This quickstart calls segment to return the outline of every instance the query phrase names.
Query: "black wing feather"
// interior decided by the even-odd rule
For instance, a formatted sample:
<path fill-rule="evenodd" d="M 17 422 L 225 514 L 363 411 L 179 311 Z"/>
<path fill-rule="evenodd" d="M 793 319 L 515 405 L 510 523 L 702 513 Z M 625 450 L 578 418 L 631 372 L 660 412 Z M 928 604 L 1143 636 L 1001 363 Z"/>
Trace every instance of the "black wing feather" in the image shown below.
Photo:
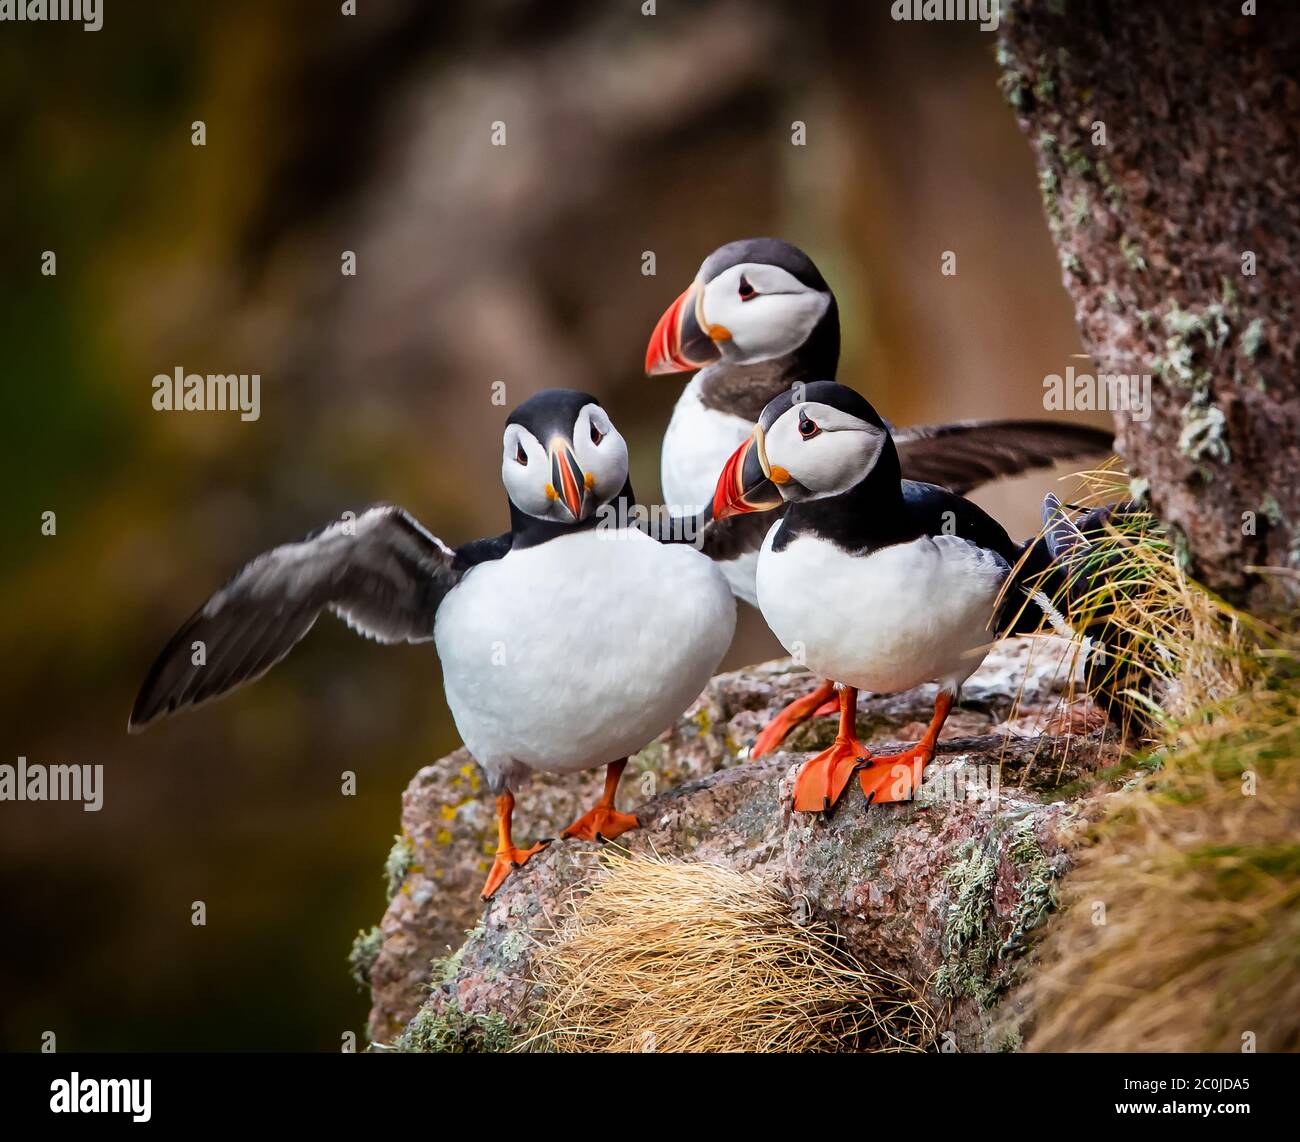
<path fill-rule="evenodd" d="M 962 496 L 986 482 L 1061 461 L 1105 456 L 1113 450 L 1112 433 L 1086 426 L 1033 420 L 971 420 L 950 424 L 891 429 L 900 460 L 902 479 L 920 484 L 935 485 L 935 493 L 944 489 Z M 768 532 L 784 510 L 740 515 L 714 522 L 707 507 L 698 519 L 703 552 L 716 561 L 725 562 L 759 550 Z"/>
<path fill-rule="evenodd" d="M 702 530 L 701 550 L 715 562 L 728 562 L 760 549 L 766 536 L 772 527 L 784 514 L 786 508 L 782 507 L 773 511 L 743 514 L 729 517 L 720 521 L 710 521 Z"/>
<path fill-rule="evenodd" d="M 939 425 L 912 427 L 892 430 L 904 479 L 934 484 L 964 495 L 983 483 L 1061 461 L 1105 456 L 1113 450 L 1113 437 L 1110 432 L 1082 425 L 1033 420 L 972 420 Z"/>
<path fill-rule="evenodd" d="M 382 642 L 422 642 L 432 638 L 436 609 L 466 568 L 451 550 L 401 508 L 383 505 L 369 509 L 353 520 L 334 522 L 295 543 L 283 545 L 254 558 L 220 589 L 173 636 L 150 669 L 136 699 L 127 728 L 135 732 L 158 717 L 188 706 L 197 706 L 261 676 L 282 659 L 309 632 L 322 610 L 331 609 L 357 632 Z M 194 642 L 204 643 L 206 663 L 197 666 L 192 660 Z"/>

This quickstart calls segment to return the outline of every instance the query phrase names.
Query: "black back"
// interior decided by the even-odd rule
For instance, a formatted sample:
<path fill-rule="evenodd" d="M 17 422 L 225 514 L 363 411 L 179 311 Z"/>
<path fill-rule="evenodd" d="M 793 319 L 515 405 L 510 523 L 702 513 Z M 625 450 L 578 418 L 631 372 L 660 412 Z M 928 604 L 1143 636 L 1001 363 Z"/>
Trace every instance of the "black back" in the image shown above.
<path fill-rule="evenodd" d="M 1019 551 L 1002 526 L 967 499 L 939 486 L 902 479 L 898 455 L 887 423 L 864 397 L 850 388 L 831 381 L 816 381 L 780 395 L 767 406 L 758 421 L 766 431 L 795 404 L 797 399 L 829 405 L 873 425 L 886 435 L 876 463 L 856 485 L 840 495 L 790 504 L 781 528 L 773 542 L 778 551 L 803 533 L 817 534 L 847 551 L 864 553 L 925 536 L 955 535 L 994 551 L 1013 563 Z"/>

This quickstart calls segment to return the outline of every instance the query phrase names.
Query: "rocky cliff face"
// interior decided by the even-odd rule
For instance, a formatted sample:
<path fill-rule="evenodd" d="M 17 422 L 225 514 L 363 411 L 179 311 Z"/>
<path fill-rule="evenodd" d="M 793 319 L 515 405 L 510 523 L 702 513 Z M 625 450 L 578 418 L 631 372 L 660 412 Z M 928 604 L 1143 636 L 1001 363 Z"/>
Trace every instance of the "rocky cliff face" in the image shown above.
<path fill-rule="evenodd" d="M 833 717 L 802 726 L 779 753 L 755 763 L 745 759 L 758 727 L 813 680 L 786 659 L 717 677 L 675 727 L 631 760 L 619 804 L 640 814 L 643 827 L 619 840 L 631 851 L 763 872 L 788 894 L 794 914 L 834 924 L 854 957 L 898 974 L 918 989 L 934 1013 L 938 1049 L 1004 1049 L 1019 1042 L 1004 1002 L 1039 925 L 1055 905 L 1055 882 L 1070 868 L 1069 833 L 1115 785 L 1118 753 L 1086 702 L 1068 703 L 1059 643 L 1018 641 L 1000 644 L 969 683 L 915 803 L 867 807 L 853 784 L 830 819 L 791 812 L 790 789 L 799 764 L 833 737 Z M 486 907 L 477 898 L 495 842 L 492 807 L 473 761 L 462 749 L 420 770 L 404 795 L 401 828 L 387 867 L 391 900 L 379 927 L 358 940 L 353 963 L 374 994 L 369 1030 L 373 1043 L 430 1049 L 495 1049 L 529 1036 L 546 997 L 532 969 L 533 953 L 563 929 L 569 899 L 601 872 L 598 845 L 559 841 L 512 878 Z M 517 837 L 555 836 L 596 798 L 599 773 L 576 778 L 540 778 L 518 799 Z M 931 711 L 933 689 L 859 700 L 858 733 L 876 749 L 916 740 Z"/>
<path fill-rule="evenodd" d="M 1293 301 L 1300 291 L 1300 207 L 1277 188 L 1300 180 L 1300 96 L 1295 61 L 1300 50 L 1300 8 L 1270 4 L 1266 18 L 1254 19 L 1255 4 L 1198 5 L 1169 0 L 1139 5 L 1018 0 L 1005 6 L 998 32 L 1002 87 L 1036 156 L 1045 214 L 1093 373 L 1139 386 L 1140 399 L 1110 401 L 1125 467 L 1178 538 L 1197 581 L 1262 615 L 1290 616 L 1300 600 L 1300 578 L 1263 569 L 1296 567 L 1300 559 L 1300 379 L 1295 368 L 1300 342 Z M 1143 108 L 1142 130 L 1125 130 L 1137 105 Z"/>

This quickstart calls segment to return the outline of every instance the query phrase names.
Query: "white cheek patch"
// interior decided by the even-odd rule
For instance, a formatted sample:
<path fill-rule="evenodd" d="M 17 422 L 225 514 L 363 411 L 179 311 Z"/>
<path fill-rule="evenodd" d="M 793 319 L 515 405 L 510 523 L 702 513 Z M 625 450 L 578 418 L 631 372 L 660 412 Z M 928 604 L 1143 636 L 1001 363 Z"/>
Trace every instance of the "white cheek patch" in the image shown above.
<path fill-rule="evenodd" d="M 874 425 L 828 405 L 806 402 L 794 406 L 780 417 L 766 434 L 766 453 L 769 464 L 786 469 L 794 481 L 810 494 L 807 498 L 822 498 L 846 492 L 860 482 L 875 465 L 885 441 L 885 434 Z M 805 416 L 821 429 L 815 436 L 806 439 L 799 433 L 799 423 Z"/>
<path fill-rule="evenodd" d="M 549 480 L 549 467 L 545 450 L 532 434 L 516 425 L 507 426 L 503 441 L 502 480 L 511 501 L 524 513 L 540 518 L 547 518 L 553 503 L 546 493 L 546 485 Z M 527 465 L 521 465 L 516 458 L 521 445 L 528 460 Z"/>
<path fill-rule="evenodd" d="M 748 263 L 729 268 L 705 286 L 701 308 L 707 325 L 722 325 L 732 336 L 723 344 L 723 351 L 730 360 L 753 363 L 786 355 L 804 343 L 829 307 L 830 294 L 808 288 L 785 271 L 774 266 Z M 740 287 L 742 276 L 753 288 L 756 295 L 747 300 L 740 298 Z"/>
<path fill-rule="evenodd" d="M 628 456 L 626 443 L 609 418 L 598 406 L 588 405 L 580 415 L 575 429 L 574 452 L 584 472 L 592 475 L 592 492 L 599 503 L 603 504 L 614 498 L 622 489 L 628 477 Z M 593 424 L 602 436 L 599 444 L 592 443 L 591 432 Z"/>

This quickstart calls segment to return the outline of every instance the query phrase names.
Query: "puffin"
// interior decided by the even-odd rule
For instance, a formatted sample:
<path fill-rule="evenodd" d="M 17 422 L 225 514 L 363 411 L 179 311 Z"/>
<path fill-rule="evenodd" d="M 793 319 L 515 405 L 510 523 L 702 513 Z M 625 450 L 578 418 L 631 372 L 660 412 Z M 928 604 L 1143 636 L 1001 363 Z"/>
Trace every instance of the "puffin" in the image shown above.
<path fill-rule="evenodd" d="M 715 489 L 711 515 L 720 519 L 786 508 L 768 528 L 758 555 L 755 584 L 758 606 L 770 629 L 791 654 L 800 650 L 810 669 L 838 684 L 839 730 L 832 745 L 803 765 L 794 787 L 794 809 L 803 812 L 829 812 L 855 774 L 869 804 L 910 800 L 965 680 L 977 669 L 997 636 L 1035 631 L 1046 620 L 1059 628 L 1065 621 L 1052 602 L 1050 549 L 1038 538 L 1018 545 L 988 513 L 949 489 L 905 478 L 891 428 L 862 395 L 831 380 L 798 385 L 767 403 L 749 437 L 729 459 Z M 939 683 L 933 718 L 919 742 L 900 753 L 876 756 L 855 737 L 856 692 L 898 693 L 927 682 Z"/>
<path fill-rule="evenodd" d="M 382 504 L 332 522 L 302 539 L 257 555 L 211 596 L 168 642 L 146 675 L 127 724 L 135 732 L 163 716 L 205 703 L 263 675 L 303 639 L 323 611 L 331 611 L 360 635 L 385 643 L 432 641 L 443 665 L 445 697 L 463 742 L 485 774 L 496 799 L 498 846 L 481 897 L 489 900 L 509 875 L 551 844 L 548 838 L 520 848 L 512 837 L 514 794 L 534 772 L 567 773 L 605 767 L 605 787 L 596 805 L 565 829 L 561 837 L 604 842 L 638 826 L 638 818 L 616 809 L 616 792 L 628 757 L 669 727 L 705 687 L 732 641 L 735 599 L 717 564 L 694 545 L 662 543 L 638 528 L 625 441 L 596 397 L 571 390 L 546 390 L 524 401 L 509 415 L 503 432 L 501 469 L 510 515 L 510 531 L 450 548 L 398 505 Z"/>
<path fill-rule="evenodd" d="M 727 243 L 706 256 L 693 282 L 675 299 L 657 322 L 647 347 L 645 369 L 648 376 L 696 371 L 675 405 L 661 450 L 661 480 L 665 503 L 684 513 L 706 509 L 722 466 L 752 432 L 759 415 L 772 399 L 793 385 L 836 376 L 840 347 L 837 298 L 807 253 L 780 238 L 760 237 Z M 986 482 L 1064 460 L 1105 456 L 1114 448 L 1111 434 L 1088 426 L 1040 420 L 990 419 L 907 428 L 889 426 L 904 477 L 964 494 Z M 709 543 L 736 597 L 757 605 L 755 579 L 759 548 L 767 531 L 767 520 L 741 517 L 714 523 Z M 826 680 L 816 690 L 786 707 L 759 733 L 749 752 L 756 759 L 776 748 L 797 725 L 816 714 L 835 711 L 834 686 Z"/>

